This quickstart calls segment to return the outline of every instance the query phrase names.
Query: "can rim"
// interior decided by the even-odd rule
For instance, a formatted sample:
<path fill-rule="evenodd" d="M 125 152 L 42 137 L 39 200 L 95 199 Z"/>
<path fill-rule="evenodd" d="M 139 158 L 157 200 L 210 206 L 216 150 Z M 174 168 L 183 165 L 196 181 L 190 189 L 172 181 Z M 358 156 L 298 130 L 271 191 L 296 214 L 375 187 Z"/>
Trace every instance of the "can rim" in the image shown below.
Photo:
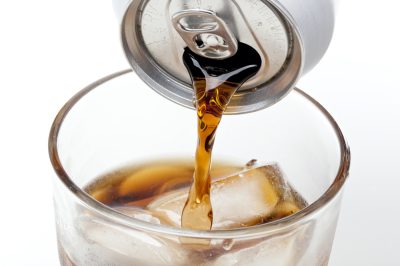
<path fill-rule="evenodd" d="M 294 90 L 319 109 L 329 122 L 336 134 L 340 147 L 340 165 L 334 181 L 321 197 L 305 208 L 298 212 L 290 216 L 269 223 L 251 227 L 228 230 L 205 231 L 175 228 L 164 225 L 158 225 L 142 221 L 128 216 L 118 212 L 107 206 L 97 201 L 75 184 L 66 172 L 59 157 L 57 144 L 58 140 L 58 135 L 64 120 L 70 111 L 84 96 L 97 87 L 111 80 L 123 75 L 131 73 L 133 70 L 125 70 L 105 77 L 91 84 L 79 92 L 68 101 L 59 112 L 55 119 L 50 132 L 48 145 L 50 158 L 53 167 L 60 181 L 65 185 L 68 190 L 76 196 L 83 205 L 95 212 L 117 223 L 133 229 L 164 235 L 168 235 L 180 237 L 209 239 L 252 238 L 272 233 L 281 232 L 301 223 L 316 213 L 333 200 L 339 195 L 349 175 L 350 161 L 350 150 L 341 130 L 335 120 L 323 106 L 304 92 L 296 88 Z"/>

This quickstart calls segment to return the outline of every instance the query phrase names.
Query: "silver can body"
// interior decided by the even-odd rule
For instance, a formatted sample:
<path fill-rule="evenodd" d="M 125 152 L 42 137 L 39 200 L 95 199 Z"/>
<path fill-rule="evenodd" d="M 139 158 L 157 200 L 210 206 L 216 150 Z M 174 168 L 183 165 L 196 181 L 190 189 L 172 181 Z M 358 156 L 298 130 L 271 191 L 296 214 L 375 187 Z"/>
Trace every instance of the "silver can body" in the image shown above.
<path fill-rule="evenodd" d="M 174 30 L 170 17 L 182 10 L 210 10 L 219 15 L 221 19 L 225 21 L 239 41 L 247 43 L 259 51 L 264 60 L 263 67 L 257 75 L 246 83 L 234 96 L 226 112 L 228 114 L 236 114 L 256 111 L 270 106 L 282 99 L 295 85 L 300 77 L 312 69 L 321 59 L 329 46 L 333 33 L 336 7 L 335 0 L 218 0 L 113 0 L 114 9 L 121 22 L 121 37 L 124 50 L 128 60 L 132 67 L 145 82 L 153 89 L 165 97 L 177 103 L 187 107 L 193 108 L 193 92 L 189 76 L 182 61 L 183 49 L 186 45 Z"/>

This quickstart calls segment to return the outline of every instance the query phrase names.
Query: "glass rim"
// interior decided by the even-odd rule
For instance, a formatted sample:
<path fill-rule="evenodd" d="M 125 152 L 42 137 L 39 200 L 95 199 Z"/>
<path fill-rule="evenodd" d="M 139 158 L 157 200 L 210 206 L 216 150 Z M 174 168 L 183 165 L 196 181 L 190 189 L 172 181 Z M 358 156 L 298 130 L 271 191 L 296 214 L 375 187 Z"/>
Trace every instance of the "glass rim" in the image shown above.
<path fill-rule="evenodd" d="M 308 206 L 300 211 L 294 214 L 278 220 L 264 224 L 243 228 L 224 230 L 214 230 L 206 231 L 177 228 L 165 225 L 160 225 L 142 221 L 121 213 L 97 201 L 75 184 L 65 171 L 58 155 L 58 147 L 57 149 L 58 136 L 64 120 L 67 116 L 70 110 L 88 93 L 103 84 L 118 77 L 131 73 L 131 69 L 114 73 L 99 80 L 87 86 L 72 97 L 61 109 L 55 119 L 51 128 L 48 145 L 50 159 L 53 167 L 58 177 L 70 192 L 85 206 L 107 218 L 117 223 L 133 229 L 159 234 L 191 238 L 214 239 L 228 239 L 251 238 L 275 233 L 292 227 L 303 222 L 316 213 L 334 199 L 341 191 L 345 182 L 348 178 L 350 165 L 350 150 L 342 132 L 335 120 L 323 106 L 306 93 L 297 88 L 293 89 L 317 108 L 325 117 L 329 122 L 336 134 L 340 147 L 340 165 L 338 171 L 334 180 L 328 189 L 316 200 Z"/>

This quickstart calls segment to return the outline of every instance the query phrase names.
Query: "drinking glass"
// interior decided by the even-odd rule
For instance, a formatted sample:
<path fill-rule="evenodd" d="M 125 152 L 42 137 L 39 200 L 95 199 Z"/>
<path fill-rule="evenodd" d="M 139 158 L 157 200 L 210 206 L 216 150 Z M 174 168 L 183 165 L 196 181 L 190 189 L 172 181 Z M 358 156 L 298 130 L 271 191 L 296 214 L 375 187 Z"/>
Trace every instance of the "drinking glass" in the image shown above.
<path fill-rule="evenodd" d="M 127 70 L 105 77 L 82 90 L 66 103 L 57 116 L 51 129 L 49 144 L 50 158 L 56 174 L 54 181 L 54 196 L 56 223 L 60 260 L 62 265 L 238 265 L 327 265 L 338 219 L 344 184 L 348 176 L 350 157 L 349 149 L 337 124 L 325 109 L 317 102 L 300 90 L 294 89 L 283 100 L 269 108 L 257 112 L 223 117 L 214 147 L 213 160 L 221 160 L 243 165 L 253 158 L 263 162 L 278 162 L 290 183 L 308 202 L 309 206 L 290 216 L 266 224 L 231 230 L 199 231 L 154 224 L 130 217 L 98 202 L 84 191 L 84 187 L 95 178 L 122 167 L 167 158 L 180 158 L 193 159 L 197 140 L 196 112 L 166 100 L 147 87 L 133 72 Z M 206 241 L 207 245 L 189 245 L 190 241 Z"/>

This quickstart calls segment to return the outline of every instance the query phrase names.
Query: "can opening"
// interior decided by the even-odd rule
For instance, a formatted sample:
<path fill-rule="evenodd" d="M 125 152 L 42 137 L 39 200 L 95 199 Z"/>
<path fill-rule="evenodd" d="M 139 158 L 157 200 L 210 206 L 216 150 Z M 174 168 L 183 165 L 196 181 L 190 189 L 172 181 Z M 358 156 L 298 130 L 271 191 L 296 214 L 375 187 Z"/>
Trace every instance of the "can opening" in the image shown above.
<path fill-rule="evenodd" d="M 172 15 L 171 23 L 175 30 L 180 36 L 190 50 L 199 55 L 207 58 L 219 60 L 225 59 L 231 57 L 236 54 L 238 47 L 238 43 L 234 35 L 224 21 L 213 11 L 200 9 L 189 9 L 180 11 Z M 174 38 L 170 42 L 178 42 L 178 39 Z M 181 52 L 177 51 L 178 55 Z"/>

